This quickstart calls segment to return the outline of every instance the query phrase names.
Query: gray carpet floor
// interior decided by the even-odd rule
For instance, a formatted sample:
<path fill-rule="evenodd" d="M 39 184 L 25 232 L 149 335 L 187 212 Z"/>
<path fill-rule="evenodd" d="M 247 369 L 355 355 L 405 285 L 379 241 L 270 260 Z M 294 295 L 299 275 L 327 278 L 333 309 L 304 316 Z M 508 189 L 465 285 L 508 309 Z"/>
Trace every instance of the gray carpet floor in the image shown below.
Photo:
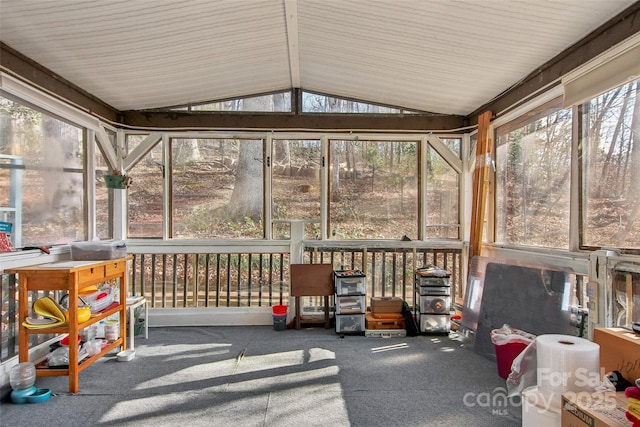
<path fill-rule="evenodd" d="M 37 388 L 50 388 L 53 394 L 48 401 L 32 404 L 0 403 L 0 426 L 54 426 L 58 427 L 119 426 L 275 426 L 520 426 L 520 405 L 505 401 L 505 381 L 498 376 L 495 362 L 480 356 L 452 336 L 427 336 L 392 338 L 376 338 L 348 335 L 342 337 L 332 330 L 320 327 L 278 331 L 269 326 L 252 327 L 207 327 L 151 328 L 148 339 L 136 337 L 136 357 L 130 362 L 119 362 L 113 353 L 102 358 L 80 374 L 80 391 L 76 394 L 68 394 L 68 377 L 37 377 Z"/>

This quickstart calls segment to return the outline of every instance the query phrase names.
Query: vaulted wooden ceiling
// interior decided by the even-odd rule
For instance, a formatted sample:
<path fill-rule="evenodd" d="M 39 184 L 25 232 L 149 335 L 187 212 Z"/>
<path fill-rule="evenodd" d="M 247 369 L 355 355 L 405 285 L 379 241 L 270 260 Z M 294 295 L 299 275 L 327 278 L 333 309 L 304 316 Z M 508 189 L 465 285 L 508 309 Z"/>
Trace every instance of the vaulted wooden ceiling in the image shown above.
<path fill-rule="evenodd" d="M 496 0 L 483 2 L 472 0 L 137 0 L 108 1 L 96 0 L 0 0 L 0 38 L 6 51 L 23 55 L 118 111 L 151 109 L 297 88 L 400 107 L 450 115 L 467 116 L 547 67 L 559 54 L 572 48 L 573 55 L 589 56 L 600 52 L 580 51 L 579 41 L 588 40 L 593 31 L 638 2 L 631 0 Z"/>

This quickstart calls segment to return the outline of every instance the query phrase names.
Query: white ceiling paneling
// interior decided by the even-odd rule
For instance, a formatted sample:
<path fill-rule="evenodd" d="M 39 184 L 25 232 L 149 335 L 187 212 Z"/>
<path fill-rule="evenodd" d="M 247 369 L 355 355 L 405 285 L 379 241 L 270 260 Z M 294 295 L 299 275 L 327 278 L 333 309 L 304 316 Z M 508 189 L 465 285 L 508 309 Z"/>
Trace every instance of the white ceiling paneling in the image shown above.
<path fill-rule="evenodd" d="M 437 0 L 155 0 L 0 0 L 0 40 L 119 110 L 155 108 L 270 92 L 295 87 L 373 102 L 447 114 L 467 114 L 504 91 L 634 2 L 634 0 L 509 0 L 477 1 Z"/>

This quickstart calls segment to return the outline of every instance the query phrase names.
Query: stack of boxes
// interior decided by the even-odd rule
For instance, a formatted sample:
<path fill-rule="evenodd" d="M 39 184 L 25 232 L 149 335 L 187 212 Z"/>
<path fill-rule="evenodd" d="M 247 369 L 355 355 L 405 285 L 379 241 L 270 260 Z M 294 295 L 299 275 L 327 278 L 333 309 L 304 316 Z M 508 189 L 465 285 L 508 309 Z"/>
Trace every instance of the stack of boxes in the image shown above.
<path fill-rule="evenodd" d="M 335 298 L 335 327 L 336 333 L 363 333 L 365 329 L 366 295 L 366 276 L 361 270 L 339 270 L 334 272 Z"/>
<path fill-rule="evenodd" d="M 370 311 L 365 314 L 366 324 L 365 336 L 372 337 L 381 337 L 406 336 L 405 321 L 403 313 L 402 315 L 403 299 L 396 297 L 371 297 Z"/>
<path fill-rule="evenodd" d="M 414 300 L 416 302 L 415 311 L 417 313 L 419 328 L 421 333 L 435 334 L 444 334 L 449 333 L 450 329 L 451 296 L 450 287 L 450 273 L 435 266 L 430 265 L 417 269 L 415 273 Z"/>

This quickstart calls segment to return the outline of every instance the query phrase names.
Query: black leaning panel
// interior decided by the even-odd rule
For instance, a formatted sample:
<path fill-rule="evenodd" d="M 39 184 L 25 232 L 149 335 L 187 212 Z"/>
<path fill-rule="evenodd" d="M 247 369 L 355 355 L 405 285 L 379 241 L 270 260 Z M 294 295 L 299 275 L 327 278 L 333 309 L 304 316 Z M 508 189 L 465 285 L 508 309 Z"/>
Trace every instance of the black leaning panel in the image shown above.
<path fill-rule="evenodd" d="M 573 287 L 564 285 L 569 280 L 568 273 L 563 271 L 490 262 L 486 266 L 481 302 L 474 342 L 474 351 L 495 361 L 495 347 L 490 338 L 490 332 L 506 324 L 534 335 L 555 334 L 577 335 L 577 328 L 571 324 L 570 306 L 566 305 L 570 301 L 569 296 L 565 299 L 565 291 L 570 293 Z"/>

